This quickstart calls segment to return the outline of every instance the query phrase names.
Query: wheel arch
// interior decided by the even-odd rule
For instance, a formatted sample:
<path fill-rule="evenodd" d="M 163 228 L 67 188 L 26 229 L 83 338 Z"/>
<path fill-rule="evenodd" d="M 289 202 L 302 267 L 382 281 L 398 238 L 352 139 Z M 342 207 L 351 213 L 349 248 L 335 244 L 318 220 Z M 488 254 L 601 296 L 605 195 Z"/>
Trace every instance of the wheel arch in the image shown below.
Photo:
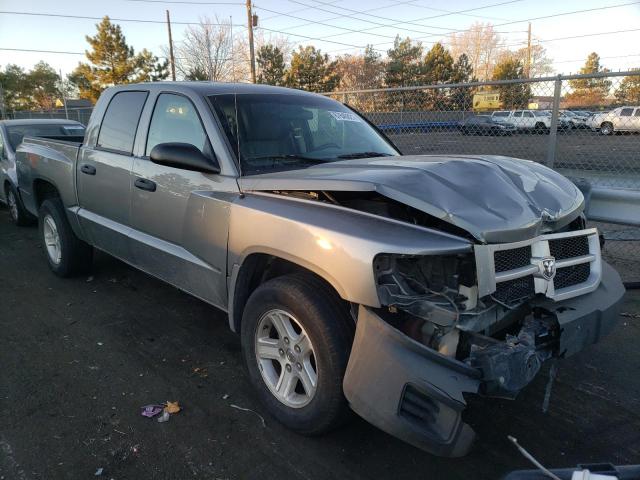
<path fill-rule="evenodd" d="M 265 252 L 253 252 L 245 257 L 241 263 L 234 265 L 228 279 L 229 290 L 228 311 L 230 329 L 236 333 L 240 331 L 244 309 L 250 296 L 260 285 L 273 278 L 289 274 L 300 273 L 314 277 L 335 293 L 338 298 L 344 299 L 344 292 L 329 275 L 319 269 L 304 265 L 294 259 L 285 258 L 285 255 Z"/>
<path fill-rule="evenodd" d="M 42 204 L 46 199 L 53 198 L 60 198 L 61 196 L 59 191 L 57 187 L 51 182 L 45 179 L 39 178 L 34 179 L 32 188 L 36 210 L 39 209 Z"/>

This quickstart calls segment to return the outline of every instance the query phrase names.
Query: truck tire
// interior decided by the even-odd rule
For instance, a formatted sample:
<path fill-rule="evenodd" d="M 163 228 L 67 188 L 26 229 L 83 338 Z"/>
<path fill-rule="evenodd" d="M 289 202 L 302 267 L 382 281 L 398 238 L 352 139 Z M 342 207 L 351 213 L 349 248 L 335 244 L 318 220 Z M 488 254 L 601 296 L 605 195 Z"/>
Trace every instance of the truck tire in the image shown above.
<path fill-rule="evenodd" d="M 348 417 L 349 411 L 347 402 L 343 394 L 342 384 L 353 339 L 354 325 L 346 306 L 342 304 L 337 294 L 320 280 L 310 275 L 294 274 L 275 278 L 259 286 L 249 298 L 242 317 L 241 336 L 243 355 L 249 378 L 255 389 L 259 399 L 273 417 L 292 430 L 305 435 L 318 435 L 340 426 Z"/>
<path fill-rule="evenodd" d="M 600 133 L 603 135 L 610 135 L 614 133 L 613 123 L 609 122 L 605 122 L 601 124 L 600 129 Z"/>
<path fill-rule="evenodd" d="M 40 207 L 38 220 L 40 237 L 43 243 L 43 248 L 51 270 L 60 277 L 68 277 L 88 271 L 91 266 L 93 251 L 91 246 L 78 238 L 73 231 L 68 221 L 62 201 L 58 198 L 51 198 L 44 201 Z"/>
<path fill-rule="evenodd" d="M 16 226 L 26 226 L 35 224 L 35 219 L 25 208 L 14 186 L 8 183 L 5 187 L 5 193 L 9 212 L 11 220 Z"/>
<path fill-rule="evenodd" d="M 549 129 L 546 127 L 544 123 L 540 122 L 536 123 L 536 124 L 534 128 L 534 132 L 538 134 L 542 134 L 549 133 Z"/>

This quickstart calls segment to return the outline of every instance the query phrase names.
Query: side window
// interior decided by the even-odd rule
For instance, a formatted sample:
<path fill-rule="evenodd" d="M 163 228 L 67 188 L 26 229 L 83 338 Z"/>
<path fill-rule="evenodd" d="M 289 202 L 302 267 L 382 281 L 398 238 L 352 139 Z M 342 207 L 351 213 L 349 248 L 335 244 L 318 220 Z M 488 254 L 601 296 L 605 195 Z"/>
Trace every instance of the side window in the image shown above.
<path fill-rule="evenodd" d="M 534 116 L 532 112 L 526 111 L 525 111 L 523 115 L 525 117 L 529 118 L 533 118 Z"/>
<path fill-rule="evenodd" d="M 3 159 L 5 156 L 4 148 L 3 135 L 1 129 L 0 132 L 0 159 Z"/>
<path fill-rule="evenodd" d="M 517 111 L 513 113 L 513 117 L 519 118 L 522 117 L 522 111 Z"/>
<path fill-rule="evenodd" d="M 640 117 L 640 108 L 637 108 L 635 112 L 635 116 L 638 117 Z"/>
<path fill-rule="evenodd" d="M 633 108 L 623 108 L 620 113 L 620 116 L 632 116 L 633 112 Z"/>
<path fill-rule="evenodd" d="M 111 100 L 102 121 L 97 143 L 97 146 L 107 149 L 130 154 L 132 153 L 135 136 L 138 124 L 143 107 L 147 97 L 148 92 L 130 91 L 126 91 L 115 94 Z"/>
<path fill-rule="evenodd" d="M 161 94 L 156 103 L 150 124 L 146 148 L 146 156 L 150 155 L 151 151 L 157 144 L 175 142 L 192 144 L 206 154 L 208 141 L 204 129 L 194 105 L 189 99 L 180 95 L 170 94 Z"/>

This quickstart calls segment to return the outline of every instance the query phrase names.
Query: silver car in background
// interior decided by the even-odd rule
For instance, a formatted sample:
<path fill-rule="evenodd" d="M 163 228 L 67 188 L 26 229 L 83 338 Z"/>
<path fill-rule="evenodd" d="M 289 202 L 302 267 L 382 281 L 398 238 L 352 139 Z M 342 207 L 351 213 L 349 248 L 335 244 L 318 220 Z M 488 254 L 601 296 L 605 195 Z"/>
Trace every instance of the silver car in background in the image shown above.
<path fill-rule="evenodd" d="M 623 106 L 615 109 L 611 111 L 597 114 L 590 118 L 589 123 L 589 127 L 594 131 L 598 131 L 604 135 L 610 135 L 616 132 L 636 132 L 640 131 L 640 106 Z"/>
<path fill-rule="evenodd" d="M 48 119 L 25 119 L 23 120 L 8 120 L 0 121 L 0 180 L 2 187 L 0 191 L 0 201 L 8 206 L 11 219 L 17 225 L 26 225 L 35 221 L 34 217 L 27 212 L 18 193 L 15 156 L 17 148 L 25 136 L 34 137 L 41 137 L 53 139 L 61 139 L 81 142 L 84 136 L 84 126 L 77 121 Z"/>

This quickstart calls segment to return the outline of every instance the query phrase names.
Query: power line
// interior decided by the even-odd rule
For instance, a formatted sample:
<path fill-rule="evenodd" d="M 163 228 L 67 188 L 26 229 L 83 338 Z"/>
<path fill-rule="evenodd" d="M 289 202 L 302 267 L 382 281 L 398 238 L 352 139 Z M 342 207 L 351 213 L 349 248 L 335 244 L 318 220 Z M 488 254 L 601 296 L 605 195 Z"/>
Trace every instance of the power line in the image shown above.
<path fill-rule="evenodd" d="M 306 11 L 313 8 L 314 7 L 304 7 L 302 8 L 298 8 L 294 10 L 285 13 L 291 14 L 296 13 L 298 13 L 304 11 Z M 266 17 L 261 20 L 264 21 L 272 19 L 281 16 L 280 14 L 276 14 L 278 15 L 274 15 L 267 17 Z M 342 0 L 331 0 L 330 4 L 334 4 L 339 2 Z M 418 1 L 416 0 L 408 0 L 411 1 Z M 329 19 L 324 19 L 327 20 L 331 20 Z M 382 7 L 377 7 L 380 8 Z"/>
<path fill-rule="evenodd" d="M 629 6 L 639 4 L 640 1 L 635 1 L 627 3 L 587 9 L 577 10 L 536 17 L 506 22 L 494 25 L 492 27 L 499 27 L 503 26 L 529 22 L 537 20 L 542 20 L 564 16 L 585 13 Z M 463 33 L 471 30 L 469 29 L 465 29 L 461 30 L 454 30 L 448 33 Z M 415 39 L 422 39 L 427 37 L 419 37 Z"/>
<path fill-rule="evenodd" d="M 15 48 L 8 48 L 0 47 L 0 50 L 5 51 L 31 52 L 38 53 L 64 54 L 75 55 L 84 55 L 86 54 L 83 52 L 58 51 L 50 50 L 27 49 Z"/>
<path fill-rule="evenodd" d="M 338 8 L 352 13 L 348 14 L 341 14 L 339 18 L 346 17 L 377 26 L 360 30 L 360 32 L 365 32 L 378 27 L 391 27 L 401 25 L 410 25 L 428 28 L 441 29 L 451 31 L 451 27 L 443 27 L 431 25 L 426 25 L 416 22 L 464 13 L 523 1 L 525 0 L 508 0 L 503 2 L 457 11 L 453 11 L 449 13 L 419 18 L 414 21 L 403 20 L 365 13 L 364 11 L 356 10 L 341 6 L 339 7 L 331 6 L 334 8 Z M 441 35 L 441 33 L 432 33 L 408 28 L 404 27 L 403 30 L 416 33 L 426 34 L 430 36 Z M 362 15 L 389 21 L 394 22 L 390 24 L 359 18 L 358 15 Z M 289 0 L 290 2 L 306 6 L 311 6 L 298 0 Z M 318 10 L 334 14 L 339 13 L 318 7 L 314 8 Z M 325 2 L 319 0 L 314 0 L 323 5 L 332 6 Z M 295 26 L 289 28 L 295 28 L 305 26 L 310 24 Z M 338 36 L 336 35 L 330 35 L 329 37 Z"/>
<path fill-rule="evenodd" d="M 31 12 L 7 11 L 0 11 L 0 14 L 12 15 L 35 16 L 59 18 L 66 18 L 84 20 L 101 20 L 105 17 L 97 17 L 76 15 L 60 14 L 49 13 Z M 140 19 L 133 19 L 115 18 L 109 17 L 110 20 L 118 22 L 146 23 L 153 24 L 161 24 L 165 25 L 167 21 Z M 186 22 L 172 21 L 172 24 L 189 25 L 201 25 L 199 24 L 210 26 L 228 26 L 228 23 L 212 23 L 190 22 Z M 239 24 L 232 26 L 236 27 L 247 27 L 244 25 Z"/>
<path fill-rule="evenodd" d="M 602 59 L 616 59 L 621 58 L 640 57 L 640 53 L 638 54 L 621 55 L 613 56 L 604 56 L 598 58 Z M 584 62 L 586 58 L 580 58 L 582 59 L 568 60 L 553 61 L 554 64 L 567 63 Z"/>
<path fill-rule="evenodd" d="M 307 18 L 300 17 L 282 12 L 279 12 L 262 7 L 256 6 L 257 9 L 271 13 L 274 13 L 280 15 L 305 21 L 309 21 L 316 25 L 322 25 L 352 33 L 361 33 L 361 30 L 344 27 L 333 25 L 319 21 L 313 21 Z M 387 38 L 396 38 L 393 36 L 375 33 L 367 33 L 368 35 L 372 35 Z"/>

